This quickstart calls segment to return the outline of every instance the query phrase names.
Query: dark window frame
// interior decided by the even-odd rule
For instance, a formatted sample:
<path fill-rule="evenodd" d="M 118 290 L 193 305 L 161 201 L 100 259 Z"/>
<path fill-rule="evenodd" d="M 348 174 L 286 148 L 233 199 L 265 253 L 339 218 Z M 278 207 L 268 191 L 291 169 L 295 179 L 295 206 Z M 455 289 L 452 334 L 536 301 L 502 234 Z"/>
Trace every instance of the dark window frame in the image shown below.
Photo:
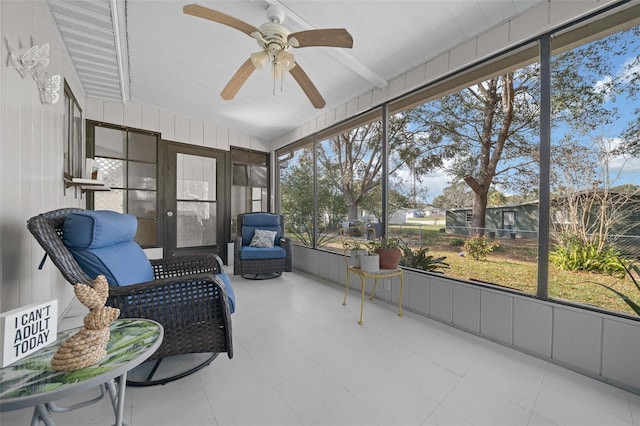
<path fill-rule="evenodd" d="M 159 207 L 164 202 L 161 198 L 163 193 L 161 185 L 160 172 L 161 163 L 163 156 L 162 152 L 161 133 L 130 127 L 117 125 L 91 120 L 86 120 L 86 148 L 87 158 L 95 159 L 95 128 L 98 127 L 111 129 L 125 132 L 127 135 L 125 143 L 124 158 L 101 156 L 103 158 L 110 158 L 125 162 L 125 166 L 128 171 L 130 162 L 150 164 L 155 164 L 149 162 L 130 159 L 128 146 L 129 140 L 129 133 L 136 133 L 154 136 L 156 139 L 156 146 L 155 173 L 156 185 L 154 190 L 148 189 L 143 189 L 129 186 L 128 178 L 124 179 L 122 187 L 115 187 L 111 188 L 124 191 L 123 208 L 124 213 L 129 213 L 129 201 L 127 191 L 144 191 L 155 192 L 156 216 L 152 218 L 148 217 L 140 218 L 146 220 L 153 219 L 156 223 L 155 243 L 151 244 L 140 244 L 144 248 L 155 248 L 159 247 L 162 240 L 162 219 L 159 215 Z M 87 209 L 95 209 L 95 194 L 90 192 L 87 201 Z"/>
<path fill-rule="evenodd" d="M 83 140 L 82 129 L 83 112 L 76 98 L 66 80 L 64 82 L 64 102 L 65 106 L 64 111 L 63 134 L 63 174 L 67 179 L 75 178 L 82 178 L 85 170 L 85 152 Z M 75 122 L 76 116 L 78 112 L 78 122 Z"/>

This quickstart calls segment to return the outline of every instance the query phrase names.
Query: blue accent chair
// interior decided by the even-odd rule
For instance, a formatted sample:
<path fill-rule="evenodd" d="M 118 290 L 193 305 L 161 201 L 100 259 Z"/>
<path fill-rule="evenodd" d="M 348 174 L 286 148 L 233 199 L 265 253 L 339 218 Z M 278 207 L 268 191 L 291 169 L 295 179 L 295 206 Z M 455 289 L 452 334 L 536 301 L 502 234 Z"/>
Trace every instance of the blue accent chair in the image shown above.
<path fill-rule="evenodd" d="M 277 277 L 283 273 L 292 271 L 292 259 L 291 240 L 285 236 L 284 217 L 280 214 L 261 212 L 247 213 L 238 215 L 237 226 L 237 236 L 234 242 L 234 275 L 240 275 L 245 278 L 252 279 L 261 279 Z M 259 247 L 251 246 L 257 231 L 271 231 L 274 235 L 271 247 Z"/>
<path fill-rule="evenodd" d="M 231 314 L 235 309 L 235 296 L 230 282 L 223 270 L 220 258 L 212 254 L 194 254 L 149 261 L 143 250 L 133 239 L 137 230 L 137 219 L 133 216 L 110 211 L 95 211 L 72 208 L 65 208 L 41 214 L 28 220 L 27 227 L 37 241 L 70 284 L 82 283 L 91 285 L 98 274 L 105 275 L 110 286 L 106 304 L 120 309 L 120 318 L 148 318 L 158 322 L 164 326 L 164 339 L 160 347 L 149 360 L 157 360 L 151 374 L 142 382 L 127 381 L 131 385 L 144 386 L 167 383 L 197 371 L 210 363 L 220 352 L 226 352 L 229 358 L 233 357 Z M 170 377 L 153 381 L 153 375 L 162 359 L 170 355 L 209 354 L 202 363 Z"/>

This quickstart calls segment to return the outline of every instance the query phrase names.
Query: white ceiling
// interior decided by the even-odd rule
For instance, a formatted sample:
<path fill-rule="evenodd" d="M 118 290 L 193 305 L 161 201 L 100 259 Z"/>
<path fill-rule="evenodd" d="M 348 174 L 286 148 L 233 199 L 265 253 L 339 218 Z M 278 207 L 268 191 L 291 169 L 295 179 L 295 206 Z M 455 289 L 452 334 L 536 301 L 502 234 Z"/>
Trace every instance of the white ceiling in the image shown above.
<path fill-rule="evenodd" d="M 225 101 L 218 96 L 231 77 L 252 52 L 260 50 L 256 41 L 242 32 L 215 22 L 182 13 L 183 6 L 195 1 L 105 0 L 49 0 L 50 7 L 61 31 L 88 96 L 106 100 L 129 101 L 161 108 L 266 140 L 271 140 L 322 114 L 322 110 L 315 109 L 290 75 L 286 76 L 281 93 L 279 83 L 273 96 L 273 81 L 269 70 L 255 70 L 233 100 Z M 331 109 L 386 83 L 442 52 L 524 11 L 542 0 L 387 0 L 381 1 L 236 0 L 232 1 L 197 1 L 200 5 L 217 10 L 257 27 L 267 21 L 266 9 L 270 3 L 277 3 L 286 10 L 284 25 L 293 32 L 310 29 L 346 28 L 354 39 L 353 49 L 318 47 L 291 49 L 297 61 L 313 82 L 326 101 L 325 109 Z M 122 36 L 120 45 L 114 34 Z M 126 84 L 121 85 L 121 73 Z"/>

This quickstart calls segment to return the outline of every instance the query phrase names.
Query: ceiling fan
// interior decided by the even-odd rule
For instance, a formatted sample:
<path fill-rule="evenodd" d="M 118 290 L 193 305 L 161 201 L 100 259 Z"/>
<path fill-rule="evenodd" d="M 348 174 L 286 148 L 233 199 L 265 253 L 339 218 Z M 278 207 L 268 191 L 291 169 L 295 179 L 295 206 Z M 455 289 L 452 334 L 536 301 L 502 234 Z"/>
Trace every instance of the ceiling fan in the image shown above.
<path fill-rule="evenodd" d="M 233 99 L 239 90 L 256 68 L 262 68 L 271 62 L 274 80 L 282 78 L 285 72 L 289 72 L 300 86 L 315 108 L 323 108 L 326 103 L 313 83 L 295 60 L 292 54 L 288 52 L 290 48 L 297 48 L 317 46 L 349 48 L 353 47 L 353 39 L 346 29 L 319 29 L 309 30 L 292 33 L 282 25 L 284 18 L 284 9 L 272 3 L 267 9 L 267 15 L 269 22 L 265 23 L 258 28 L 224 13 L 196 4 L 191 4 L 183 6 L 183 13 L 206 19 L 234 28 L 256 39 L 262 50 L 251 54 L 249 59 L 244 62 L 232 77 L 220 94 L 223 99 L 228 100 Z"/>

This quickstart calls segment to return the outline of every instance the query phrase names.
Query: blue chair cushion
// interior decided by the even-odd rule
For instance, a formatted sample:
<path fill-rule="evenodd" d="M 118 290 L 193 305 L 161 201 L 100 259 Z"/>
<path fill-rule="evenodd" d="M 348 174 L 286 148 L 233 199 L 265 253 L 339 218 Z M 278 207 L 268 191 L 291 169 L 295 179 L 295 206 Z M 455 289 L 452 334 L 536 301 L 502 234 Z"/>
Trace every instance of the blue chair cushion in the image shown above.
<path fill-rule="evenodd" d="M 274 245 L 279 246 L 280 244 L 281 230 L 280 216 L 278 214 L 268 213 L 256 213 L 252 214 L 248 214 L 243 217 L 242 232 L 242 246 L 249 246 L 254 236 L 256 230 L 264 230 L 275 231 L 276 235 Z"/>
<path fill-rule="evenodd" d="M 122 286 L 150 281 L 154 279 L 153 269 L 149 260 L 143 250 L 133 239 L 137 229 L 137 220 L 134 216 L 105 210 L 93 211 L 88 210 L 82 212 L 72 213 L 65 220 L 63 227 L 63 241 L 86 274 L 92 279 L 101 274 L 105 276 L 109 284 L 113 286 Z"/>
<path fill-rule="evenodd" d="M 75 249 L 88 249 L 106 247 L 114 245 L 118 243 L 132 241 L 137 230 L 137 219 L 131 215 L 119 213 L 114 211 L 102 210 L 94 211 L 88 210 L 82 212 L 72 213 L 66 218 L 63 227 L 63 242 L 67 247 Z"/>
<path fill-rule="evenodd" d="M 221 279 L 224 283 L 229 302 L 230 313 L 234 313 L 236 304 L 235 299 L 235 294 L 231 283 L 229 278 L 226 273 L 215 274 L 215 276 Z"/>
<path fill-rule="evenodd" d="M 247 246 L 241 248 L 240 253 L 240 258 L 243 260 L 254 260 L 277 259 L 286 259 L 286 250 L 280 246 L 276 246 L 269 248 L 260 248 Z"/>

